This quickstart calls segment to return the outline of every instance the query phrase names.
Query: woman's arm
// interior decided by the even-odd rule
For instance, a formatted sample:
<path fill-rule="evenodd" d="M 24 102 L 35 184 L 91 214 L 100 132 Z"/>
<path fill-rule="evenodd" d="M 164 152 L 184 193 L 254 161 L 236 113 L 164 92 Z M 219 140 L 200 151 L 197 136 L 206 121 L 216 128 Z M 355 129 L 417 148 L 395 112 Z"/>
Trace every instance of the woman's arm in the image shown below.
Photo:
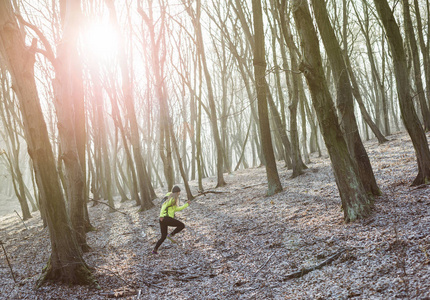
<path fill-rule="evenodd" d="M 188 201 L 183 205 L 179 207 L 175 206 L 174 205 L 175 211 L 175 212 L 178 211 L 180 211 L 188 207 L 189 205 L 189 201 Z"/>

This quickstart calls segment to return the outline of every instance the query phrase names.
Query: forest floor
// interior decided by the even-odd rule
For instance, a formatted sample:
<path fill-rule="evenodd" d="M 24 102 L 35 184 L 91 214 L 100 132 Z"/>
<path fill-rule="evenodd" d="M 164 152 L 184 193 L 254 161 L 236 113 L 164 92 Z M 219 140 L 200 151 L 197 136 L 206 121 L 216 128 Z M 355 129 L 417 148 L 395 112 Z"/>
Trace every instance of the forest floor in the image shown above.
<path fill-rule="evenodd" d="M 92 250 L 84 255 L 85 260 L 93 269 L 101 289 L 82 286 L 73 286 L 50 284 L 35 289 L 35 283 L 50 255 L 49 235 L 37 213 L 23 224 L 14 213 L 0 218 L 0 238 L 8 255 L 16 280 L 15 284 L 2 249 L 0 256 L 0 299 L 100 299 L 113 298 L 136 299 L 402 299 L 430 299 L 430 186 L 409 187 L 417 173 L 415 154 L 409 137 L 404 132 L 389 136 L 390 142 L 380 145 L 374 140 L 365 143 L 378 183 L 384 195 L 375 199 L 374 211 L 369 218 L 349 224 L 344 223 L 340 200 L 328 157 L 312 157 L 305 174 L 291 180 L 291 171 L 279 164 L 279 171 L 284 191 L 270 197 L 266 196 L 266 176 L 264 167 L 241 170 L 225 176 L 228 185 L 211 193 L 197 197 L 187 209 L 176 214 L 187 226 L 177 237 L 179 244 L 173 244 L 166 239 L 157 256 L 150 253 L 159 236 L 158 215 L 161 200 L 154 200 L 155 208 L 141 213 L 132 201 L 115 203 L 119 212 L 110 212 L 106 205 L 89 206 L 91 220 L 97 231 L 88 233 L 87 239 Z M 293 273 L 325 263 L 327 264 L 298 278 L 291 278 Z M 205 189 L 214 191 L 215 178 L 206 178 L 204 184 Z M 196 183 L 192 182 L 193 190 L 196 194 Z"/>

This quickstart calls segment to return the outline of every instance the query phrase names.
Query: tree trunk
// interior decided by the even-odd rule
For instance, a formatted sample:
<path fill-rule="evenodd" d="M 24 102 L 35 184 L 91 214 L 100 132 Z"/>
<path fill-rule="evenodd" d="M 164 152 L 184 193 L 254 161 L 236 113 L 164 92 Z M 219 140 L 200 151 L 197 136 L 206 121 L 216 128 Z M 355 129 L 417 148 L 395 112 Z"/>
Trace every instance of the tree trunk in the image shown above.
<path fill-rule="evenodd" d="M 421 65 L 420 61 L 418 48 L 413 27 L 408 0 L 403 0 L 403 11 L 405 26 L 406 39 L 409 45 L 412 56 L 414 76 L 414 80 L 418 101 L 420 105 L 424 128 L 428 132 L 430 129 L 430 113 L 429 109 L 427 105 L 426 98 L 423 86 L 421 69 Z"/>
<path fill-rule="evenodd" d="M 292 72 L 288 72 L 287 76 L 291 76 L 291 83 L 290 88 L 293 90 L 290 92 L 291 100 L 289 107 L 290 113 L 290 123 L 291 139 L 292 143 L 291 152 L 293 171 L 292 178 L 296 177 L 303 173 L 303 170 L 308 168 L 303 162 L 300 153 L 297 120 L 297 110 L 299 101 L 301 84 L 299 76 L 300 75 L 293 73 L 298 71 L 298 61 L 296 53 L 296 47 L 292 36 L 288 18 L 285 14 L 286 8 L 286 2 L 282 1 L 280 5 L 278 0 L 277 4 L 281 26 L 283 39 L 287 45 L 289 52 Z"/>
<path fill-rule="evenodd" d="M 130 192 L 132 197 L 136 202 L 136 204 L 142 206 L 142 202 L 139 195 L 138 190 L 139 192 L 138 185 L 138 181 L 135 166 L 134 168 L 133 160 L 131 152 L 128 141 L 127 141 L 125 129 L 122 123 L 119 110 L 118 104 L 115 96 L 114 96 L 113 91 L 109 93 L 112 110 L 112 117 L 115 125 L 117 129 L 119 129 L 123 146 L 125 151 L 127 166 L 129 170 L 131 177 L 131 185 Z"/>
<path fill-rule="evenodd" d="M 173 126 L 171 122 L 170 124 L 168 124 L 171 134 L 170 134 L 172 141 L 172 142 L 176 157 L 178 161 L 178 165 L 183 181 L 187 195 L 187 199 L 191 201 L 192 199 L 193 201 L 194 197 L 192 194 L 187 178 L 183 164 L 182 159 L 180 155 L 178 144 L 175 137 L 173 133 Z"/>
<path fill-rule="evenodd" d="M 46 125 L 42 112 L 37 91 L 33 68 L 35 60 L 34 50 L 36 45 L 35 40 L 29 49 L 25 44 L 25 38 L 14 17 L 10 1 L 0 1 L 0 54 L 8 69 L 12 79 L 14 90 L 18 98 L 24 126 L 24 131 L 29 153 L 34 165 L 37 185 L 41 194 L 41 206 L 44 211 L 50 235 L 51 247 L 51 253 L 49 261 L 39 282 L 41 284 L 48 280 L 58 281 L 73 284 L 92 284 L 96 282 L 81 256 L 81 250 L 77 242 L 75 233 L 71 226 L 57 172 L 54 157 L 49 139 Z"/>
<path fill-rule="evenodd" d="M 93 106 L 94 114 L 93 123 L 95 149 L 98 150 L 100 158 L 99 159 L 100 163 L 98 166 L 98 180 L 103 187 L 103 195 L 104 199 L 107 199 L 111 212 L 114 212 L 114 204 L 112 188 L 113 188 L 112 181 L 112 172 L 109 158 L 108 135 L 106 130 L 104 108 L 102 89 L 100 78 L 97 68 L 95 65 L 90 67 L 90 77 L 93 83 L 93 102 L 95 105 Z M 117 160 L 117 156 L 113 156 L 113 160 Z"/>
<path fill-rule="evenodd" d="M 410 136 L 416 153 L 418 165 L 418 175 L 411 185 L 418 185 L 428 183 L 430 179 L 430 152 L 426 136 L 422 128 L 414 107 L 411 94 L 411 87 L 407 69 L 406 56 L 403 46 L 403 42 L 398 25 L 395 20 L 391 9 L 386 0 L 374 0 L 375 5 L 379 16 L 385 29 L 390 46 L 390 50 L 392 55 L 395 76 L 400 109 L 403 121 L 407 131 Z"/>
<path fill-rule="evenodd" d="M 266 171 L 268 183 L 268 195 L 272 195 L 283 190 L 279 177 L 273 150 L 271 134 L 268 115 L 267 98 L 266 88 L 267 90 L 267 83 L 265 77 L 266 67 L 264 41 L 264 34 L 261 3 L 261 0 L 252 0 L 253 15 L 255 38 L 255 45 L 253 50 L 254 54 L 254 72 L 257 95 L 260 130 L 260 135 L 263 153 L 265 160 Z"/>
<path fill-rule="evenodd" d="M 380 95 L 381 101 L 383 105 L 383 112 L 385 132 L 386 136 L 390 134 L 389 120 L 388 116 L 387 97 L 385 90 L 384 80 L 380 76 L 376 66 L 369 30 L 370 30 L 368 4 L 363 2 L 365 18 L 364 22 L 358 17 L 359 15 L 354 2 L 351 2 L 356 13 L 359 25 L 365 39 L 366 47 L 370 65 L 371 68 L 372 82 L 375 87 L 376 96 L 374 97 L 376 102 L 378 102 L 377 95 Z M 380 123 L 380 114 L 376 113 L 376 123 L 372 121 L 370 116 L 366 110 L 359 89 L 355 74 L 354 72 L 348 55 L 344 51 L 345 55 L 345 61 L 347 65 L 349 74 L 353 88 L 354 96 L 362 113 L 363 117 L 377 138 L 379 143 L 381 144 L 387 141 L 387 140 L 380 131 L 379 127 Z M 382 38 L 382 48 L 384 43 Z M 383 51 L 382 56 L 386 55 Z"/>
<path fill-rule="evenodd" d="M 426 82 L 426 89 L 427 101 L 430 101 L 430 63 L 429 65 L 430 59 L 430 55 L 428 43 L 428 38 L 426 44 L 423 32 L 425 32 L 422 22 L 422 20 L 418 0 L 414 0 L 414 5 L 416 18 L 416 22 L 418 38 L 423 61 L 423 65 L 425 74 Z M 426 0 L 427 8 L 427 16 L 429 15 L 429 11 L 430 7 L 428 0 Z M 429 35 L 428 31 L 426 35 Z"/>
<path fill-rule="evenodd" d="M 17 125 L 18 124 L 17 120 L 12 116 L 16 114 L 14 107 L 10 98 L 9 88 L 6 88 L 6 76 L 5 72 L 1 72 L 1 87 L 0 91 L 3 91 L 3 95 L 0 94 L 1 101 L 0 102 L 0 113 L 5 133 L 1 132 L 4 141 L 6 141 L 7 147 L 7 153 L 4 149 L 0 154 L 5 156 L 13 185 L 14 190 L 20 204 L 23 220 L 27 220 L 32 218 L 27 201 L 26 192 L 26 188 L 19 163 L 20 149 L 19 135 L 23 133 Z"/>
<path fill-rule="evenodd" d="M 129 66 L 126 56 L 125 45 L 127 44 L 123 41 L 119 41 L 119 59 L 122 78 L 122 86 L 123 98 L 126 109 L 126 116 L 130 127 L 131 135 L 130 137 L 131 141 L 133 155 L 137 173 L 141 202 L 141 209 L 146 210 L 153 207 L 152 199 L 156 196 L 147 172 L 141 149 L 139 134 L 139 130 L 136 113 L 134 105 L 133 86 L 132 78 L 130 77 Z M 110 17 L 115 29 L 118 33 L 118 36 L 122 36 L 119 26 L 113 0 L 105 0 L 109 9 Z"/>
<path fill-rule="evenodd" d="M 202 102 L 198 101 L 197 121 L 196 123 L 197 127 L 196 134 L 196 156 L 197 162 L 198 184 L 198 189 L 201 193 L 202 192 L 204 191 L 202 179 L 203 179 L 203 159 L 202 154 L 201 135 L 202 113 Z M 201 73 L 201 71 L 198 72 Z"/>
<path fill-rule="evenodd" d="M 197 0 L 196 3 L 197 8 L 195 10 L 183 0 L 184 5 L 187 7 L 187 11 L 191 18 L 194 27 L 196 38 L 197 53 L 200 57 L 204 75 L 207 87 L 207 95 L 209 104 L 210 118 L 214 139 L 216 147 L 217 167 L 217 187 L 221 187 L 226 185 L 223 175 L 224 167 L 224 155 L 218 125 L 218 121 L 211 76 L 208 67 L 205 50 L 200 20 L 201 10 L 201 0 Z"/>
<path fill-rule="evenodd" d="M 54 65 L 55 71 L 55 77 L 53 81 L 54 91 L 55 96 L 54 101 L 58 123 L 58 130 L 61 148 L 60 157 L 64 164 L 67 189 L 67 198 L 70 209 L 70 216 L 73 228 L 77 236 L 77 240 L 79 244 L 84 252 L 89 250 L 86 240 L 85 215 L 84 208 L 86 204 L 85 189 L 86 183 L 84 171 L 82 167 L 79 152 L 77 134 L 78 134 L 77 121 L 86 123 L 81 112 L 77 111 L 78 102 L 84 102 L 82 75 L 82 67 L 79 63 L 79 59 L 77 46 L 78 36 L 78 30 L 81 11 L 80 7 L 81 1 L 67 1 L 62 12 L 63 35 L 57 49 L 57 57 Z"/>
<path fill-rule="evenodd" d="M 162 73 L 165 68 L 164 66 L 166 58 L 165 41 L 163 32 L 165 32 L 165 8 L 161 8 L 161 15 L 155 24 L 153 18 L 152 2 L 150 2 L 148 9 L 148 15 L 139 5 L 138 11 L 147 25 L 150 39 L 150 49 L 149 53 L 151 60 L 152 73 L 153 73 L 155 81 L 154 86 L 155 93 L 159 103 L 159 128 L 160 132 L 159 136 L 160 140 L 159 152 L 163 163 L 165 179 L 167 183 L 167 187 L 170 192 L 174 184 L 174 173 L 172 153 L 171 140 L 169 126 L 169 116 L 170 116 L 168 107 L 166 91 L 164 81 L 165 74 Z M 157 23 L 161 27 L 157 35 L 155 31 L 155 25 Z"/>
<path fill-rule="evenodd" d="M 293 13 L 296 25 L 303 47 L 302 51 L 303 57 L 300 69 L 305 75 L 311 93 L 312 99 L 327 148 L 332 164 L 334 173 L 342 202 L 345 222 L 349 222 L 367 216 L 371 210 L 372 202 L 368 196 L 360 180 L 357 168 L 350 156 L 348 149 L 335 113 L 334 104 L 328 89 L 322 65 L 318 38 L 311 18 L 307 1 L 303 0 L 293 0 Z"/>
<path fill-rule="evenodd" d="M 312 0 L 313 7 L 315 12 L 316 21 L 331 65 L 337 91 L 337 106 L 341 123 L 341 127 L 343 130 L 350 154 L 357 164 L 360 178 L 362 183 L 368 194 L 376 196 L 382 195 L 376 181 L 369 158 L 360 137 L 358 128 L 354 113 L 354 106 L 352 90 L 348 74 L 347 68 L 344 62 L 342 51 L 332 28 L 324 2 L 316 0 Z M 344 7 L 345 12 L 347 7 Z M 346 2 L 343 4 L 346 6 Z"/>

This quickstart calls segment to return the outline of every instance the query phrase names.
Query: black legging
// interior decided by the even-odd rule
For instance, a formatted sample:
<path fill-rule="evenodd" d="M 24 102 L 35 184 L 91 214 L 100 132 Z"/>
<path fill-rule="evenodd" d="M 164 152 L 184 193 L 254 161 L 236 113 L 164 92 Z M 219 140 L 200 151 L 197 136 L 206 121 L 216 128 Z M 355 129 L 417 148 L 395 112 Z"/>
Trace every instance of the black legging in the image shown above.
<path fill-rule="evenodd" d="M 168 226 L 172 227 L 176 227 L 174 231 L 170 235 L 173 236 L 181 231 L 185 228 L 185 225 L 180 221 L 170 217 L 166 216 L 167 217 L 164 217 L 163 221 L 159 221 L 160 225 L 161 234 L 161 238 L 158 241 L 154 249 L 155 250 L 157 251 L 166 238 L 167 236 Z"/>

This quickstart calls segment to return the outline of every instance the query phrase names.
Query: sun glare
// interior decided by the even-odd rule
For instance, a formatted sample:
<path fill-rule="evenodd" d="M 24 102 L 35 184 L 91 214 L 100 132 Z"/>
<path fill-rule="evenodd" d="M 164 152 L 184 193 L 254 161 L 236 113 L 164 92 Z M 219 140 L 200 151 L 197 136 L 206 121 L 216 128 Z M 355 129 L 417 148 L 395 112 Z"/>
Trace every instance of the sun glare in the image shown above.
<path fill-rule="evenodd" d="M 108 60 L 114 58 L 117 53 L 118 43 L 118 39 L 114 29 L 110 24 L 102 23 L 92 23 L 84 29 L 83 36 L 83 41 L 84 43 L 83 47 L 88 54 L 94 57 L 101 59 Z"/>

